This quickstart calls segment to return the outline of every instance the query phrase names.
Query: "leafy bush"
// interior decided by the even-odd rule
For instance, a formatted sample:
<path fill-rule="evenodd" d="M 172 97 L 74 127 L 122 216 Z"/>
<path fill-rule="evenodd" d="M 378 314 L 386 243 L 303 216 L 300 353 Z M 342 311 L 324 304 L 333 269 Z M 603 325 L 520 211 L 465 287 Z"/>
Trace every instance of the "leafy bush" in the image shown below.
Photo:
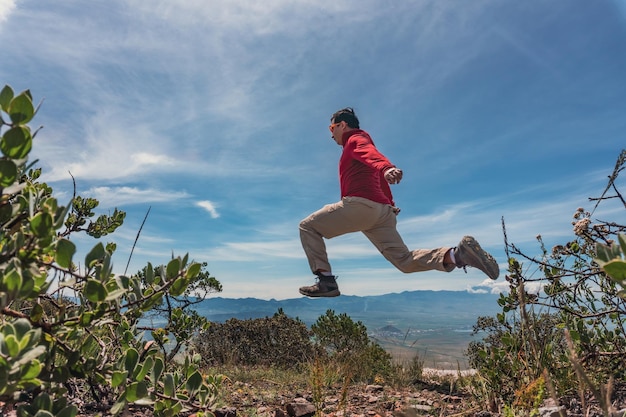
<path fill-rule="evenodd" d="M 173 360 L 183 347 L 189 344 L 190 340 L 201 331 L 207 328 L 209 324 L 207 318 L 200 316 L 192 307 L 203 301 L 208 294 L 222 291 L 222 284 L 209 274 L 206 270 L 207 263 L 203 262 L 200 271 L 194 281 L 190 283 L 182 294 L 176 295 L 169 293 L 164 293 L 161 301 L 155 304 L 143 317 L 142 323 L 151 322 L 155 319 L 166 322 L 166 326 L 158 328 L 143 326 L 138 329 L 151 331 L 152 338 L 158 345 L 167 361 Z M 146 268 L 138 273 L 143 285 L 150 285 L 146 280 Z M 158 275 L 165 266 L 161 266 L 155 269 Z"/>
<path fill-rule="evenodd" d="M 16 95 L 8 85 L 0 91 L 0 151 L 0 319 L 0 402 L 17 406 L 20 416 L 76 416 L 77 406 L 66 402 L 67 390 L 77 384 L 87 384 L 95 397 L 110 392 L 115 403 L 109 411 L 117 415 L 129 404 L 150 405 L 157 416 L 172 416 L 184 411 L 197 411 L 199 415 L 209 410 L 220 386 L 220 377 L 202 375 L 198 370 L 198 357 L 185 356 L 180 366 L 168 361 L 153 343 L 143 341 L 136 324 L 142 316 L 168 297 L 179 297 L 194 284 L 201 273 L 202 264 L 190 262 L 187 256 L 173 258 L 164 267 L 154 269 L 149 263 L 141 275 L 114 275 L 111 262 L 116 244 L 97 243 L 84 257 L 82 272 L 74 263 L 76 248 L 69 235 L 80 232 L 98 238 L 113 232 L 122 224 L 126 213 L 116 210 L 109 216 L 104 215 L 92 220 L 98 200 L 75 196 L 67 206 L 60 205 L 47 184 L 38 181 L 41 171 L 26 164 L 35 135 L 28 125 L 36 113 L 30 92 L 26 91 Z"/>
<path fill-rule="evenodd" d="M 480 317 L 474 327 L 474 334 L 487 333 L 482 340 L 469 342 L 468 353 L 470 367 L 477 370 L 481 376 L 482 388 L 486 400 L 494 409 L 496 401 L 501 400 L 507 404 L 520 403 L 520 393 L 524 392 L 526 387 L 532 387 L 543 378 L 543 371 L 548 370 L 551 375 L 558 375 L 558 380 L 574 382 L 574 370 L 568 365 L 567 347 L 563 333 L 559 326 L 561 320 L 559 316 L 544 313 L 536 315 L 532 314 L 528 317 L 532 322 L 532 333 L 528 333 L 518 320 L 507 320 L 503 314 L 499 314 L 497 318 L 489 317 Z"/>
<path fill-rule="evenodd" d="M 325 315 L 319 317 L 317 321 L 310 327 L 318 344 L 328 352 L 332 360 L 343 365 L 347 374 L 351 375 L 352 379 L 359 381 L 368 381 L 383 380 L 389 377 L 393 371 L 392 358 L 381 346 L 369 339 L 366 327 L 359 321 L 355 323 L 346 313 L 336 315 L 333 310 L 328 310 Z"/>
<path fill-rule="evenodd" d="M 315 348 L 311 341 L 311 333 L 304 323 L 299 320 L 288 317 L 280 310 L 272 317 L 244 320 L 230 319 L 224 323 L 212 323 L 194 339 L 193 348 L 202 358 L 203 366 L 226 365 L 274 366 L 282 368 L 290 368 L 307 362 L 315 356 Z"/>
<path fill-rule="evenodd" d="M 193 340 L 193 350 L 201 356 L 203 366 L 208 367 L 222 365 L 274 366 L 284 368 L 306 366 L 323 367 L 326 363 L 342 369 L 334 373 L 350 380 L 373 381 L 377 378 L 387 378 L 393 370 L 391 356 L 380 346 L 369 339 L 365 326 L 360 322 L 353 322 L 345 313 L 337 315 L 330 309 L 312 325 L 310 331 L 302 321 L 288 317 L 281 309 L 272 317 L 242 320 L 232 318 L 223 323 L 212 323 Z"/>
<path fill-rule="evenodd" d="M 469 346 L 470 363 L 479 370 L 482 387 L 478 390 L 492 406 L 496 408 L 495 393 L 508 404 L 520 398 L 529 387 L 541 386 L 541 380 L 557 394 L 563 394 L 585 386 L 598 393 L 597 387 L 614 378 L 622 380 L 626 377 L 626 301 L 624 291 L 626 265 L 622 257 L 626 242 L 618 235 L 626 230 L 626 226 L 608 220 L 594 220 L 593 215 L 600 204 L 621 203 L 622 208 L 626 208 L 626 202 L 619 190 L 617 179 L 626 164 L 626 149 L 619 156 L 607 186 L 599 198 L 589 199 L 597 202 L 592 210 L 577 209 L 572 223 L 575 238 L 548 251 L 539 235 L 541 256 L 529 256 L 508 241 L 503 219 L 503 225 L 509 269 L 506 279 L 509 284 L 509 292 L 500 296 L 499 303 L 503 310 L 495 319 L 480 318 L 475 330 L 488 332 L 486 338 Z"/>

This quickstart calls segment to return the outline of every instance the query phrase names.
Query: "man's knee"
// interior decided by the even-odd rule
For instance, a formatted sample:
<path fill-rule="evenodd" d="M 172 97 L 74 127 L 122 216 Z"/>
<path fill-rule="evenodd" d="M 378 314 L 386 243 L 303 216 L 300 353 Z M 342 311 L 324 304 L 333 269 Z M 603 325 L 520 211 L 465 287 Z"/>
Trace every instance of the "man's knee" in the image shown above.
<path fill-rule="evenodd" d="M 302 230 L 309 230 L 312 228 L 310 227 L 311 221 L 311 216 L 309 216 L 301 221 L 299 224 L 299 229 Z"/>

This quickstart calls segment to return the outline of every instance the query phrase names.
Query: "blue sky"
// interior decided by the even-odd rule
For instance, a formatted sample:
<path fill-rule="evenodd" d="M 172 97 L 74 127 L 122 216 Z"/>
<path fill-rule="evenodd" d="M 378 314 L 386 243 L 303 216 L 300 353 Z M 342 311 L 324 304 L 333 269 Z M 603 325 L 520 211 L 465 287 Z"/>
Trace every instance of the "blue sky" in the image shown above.
<path fill-rule="evenodd" d="M 592 208 L 587 198 L 599 196 L 626 140 L 626 0 L 558 0 L 529 2 L 493 0 L 298 0 L 149 0 L 65 1 L 0 0 L 0 83 L 31 92 L 43 105 L 33 124 L 45 126 L 36 139 L 33 152 L 61 203 L 70 202 L 73 174 L 80 195 L 100 199 L 99 215 L 117 208 L 128 212 L 123 228 L 105 239 L 119 245 L 114 259 L 116 272 L 123 273 L 135 238 L 147 209 L 152 207 L 131 260 L 130 273 L 150 262 L 164 265 L 173 254 L 208 262 L 208 271 L 224 284 L 223 297 L 299 298 L 298 287 L 314 282 L 299 241 L 298 222 L 310 213 L 339 198 L 337 164 L 341 149 L 333 142 L 327 129 L 332 112 L 351 105 L 385 156 L 405 172 L 402 183 L 391 187 L 400 208 L 398 228 L 410 248 L 454 246 L 464 234 L 473 234 L 503 267 L 500 280 L 491 283 L 475 270 L 402 274 L 386 262 L 360 233 L 328 240 L 330 258 L 344 294 L 371 295 L 408 290 L 502 290 L 506 262 L 500 218 L 505 218 L 509 240 L 537 255 L 536 235 L 541 234 L 549 247 L 572 237 L 572 216 L 577 207 Z M 603 217 L 624 223 L 623 208 L 606 205 Z M 96 243 L 91 238 L 75 237 L 84 253 Z"/>

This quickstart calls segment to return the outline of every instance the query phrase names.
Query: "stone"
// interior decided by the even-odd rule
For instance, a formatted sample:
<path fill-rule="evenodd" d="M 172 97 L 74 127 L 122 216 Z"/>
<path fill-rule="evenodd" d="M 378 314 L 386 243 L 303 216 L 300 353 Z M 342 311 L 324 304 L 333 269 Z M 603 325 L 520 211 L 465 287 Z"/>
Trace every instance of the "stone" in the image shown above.
<path fill-rule="evenodd" d="M 539 415 L 542 417 L 560 417 L 562 411 L 566 415 L 566 411 L 565 407 L 561 406 L 554 406 L 552 407 L 542 407 L 538 409 Z"/>
<path fill-rule="evenodd" d="M 297 398 L 291 403 L 286 406 L 287 412 L 290 417 L 312 417 L 316 412 L 315 406 L 303 398 Z"/>

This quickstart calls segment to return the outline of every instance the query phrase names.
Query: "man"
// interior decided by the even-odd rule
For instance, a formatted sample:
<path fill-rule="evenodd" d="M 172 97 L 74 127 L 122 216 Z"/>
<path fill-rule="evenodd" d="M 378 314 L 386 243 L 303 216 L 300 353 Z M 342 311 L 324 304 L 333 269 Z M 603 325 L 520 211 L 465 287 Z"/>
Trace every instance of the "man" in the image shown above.
<path fill-rule="evenodd" d="M 499 268 L 494 258 L 480 247 L 477 241 L 471 236 L 465 236 L 456 247 L 409 250 L 396 229 L 396 216 L 400 211 L 395 205 L 389 185 L 401 182 L 403 172 L 378 151 L 368 133 L 360 129 L 359 121 L 352 108 L 345 108 L 333 114 L 329 128 L 334 140 L 343 150 L 339 163 L 339 174 L 341 194 L 341 201 L 327 205 L 304 219 L 299 225 L 301 241 L 312 272 L 316 275 L 317 281 L 316 285 L 300 287 L 300 294 L 311 297 L 333 297 L 341 295 L 328 260 L 324 240 L 348 233 L 360 231 L 373 243 L 385 258 L 401 271 L 407 273 L 434 270 L 450 272 L 456 268 L 474 267 L 479 269 L 493 280 L 499 276 Z"/>

